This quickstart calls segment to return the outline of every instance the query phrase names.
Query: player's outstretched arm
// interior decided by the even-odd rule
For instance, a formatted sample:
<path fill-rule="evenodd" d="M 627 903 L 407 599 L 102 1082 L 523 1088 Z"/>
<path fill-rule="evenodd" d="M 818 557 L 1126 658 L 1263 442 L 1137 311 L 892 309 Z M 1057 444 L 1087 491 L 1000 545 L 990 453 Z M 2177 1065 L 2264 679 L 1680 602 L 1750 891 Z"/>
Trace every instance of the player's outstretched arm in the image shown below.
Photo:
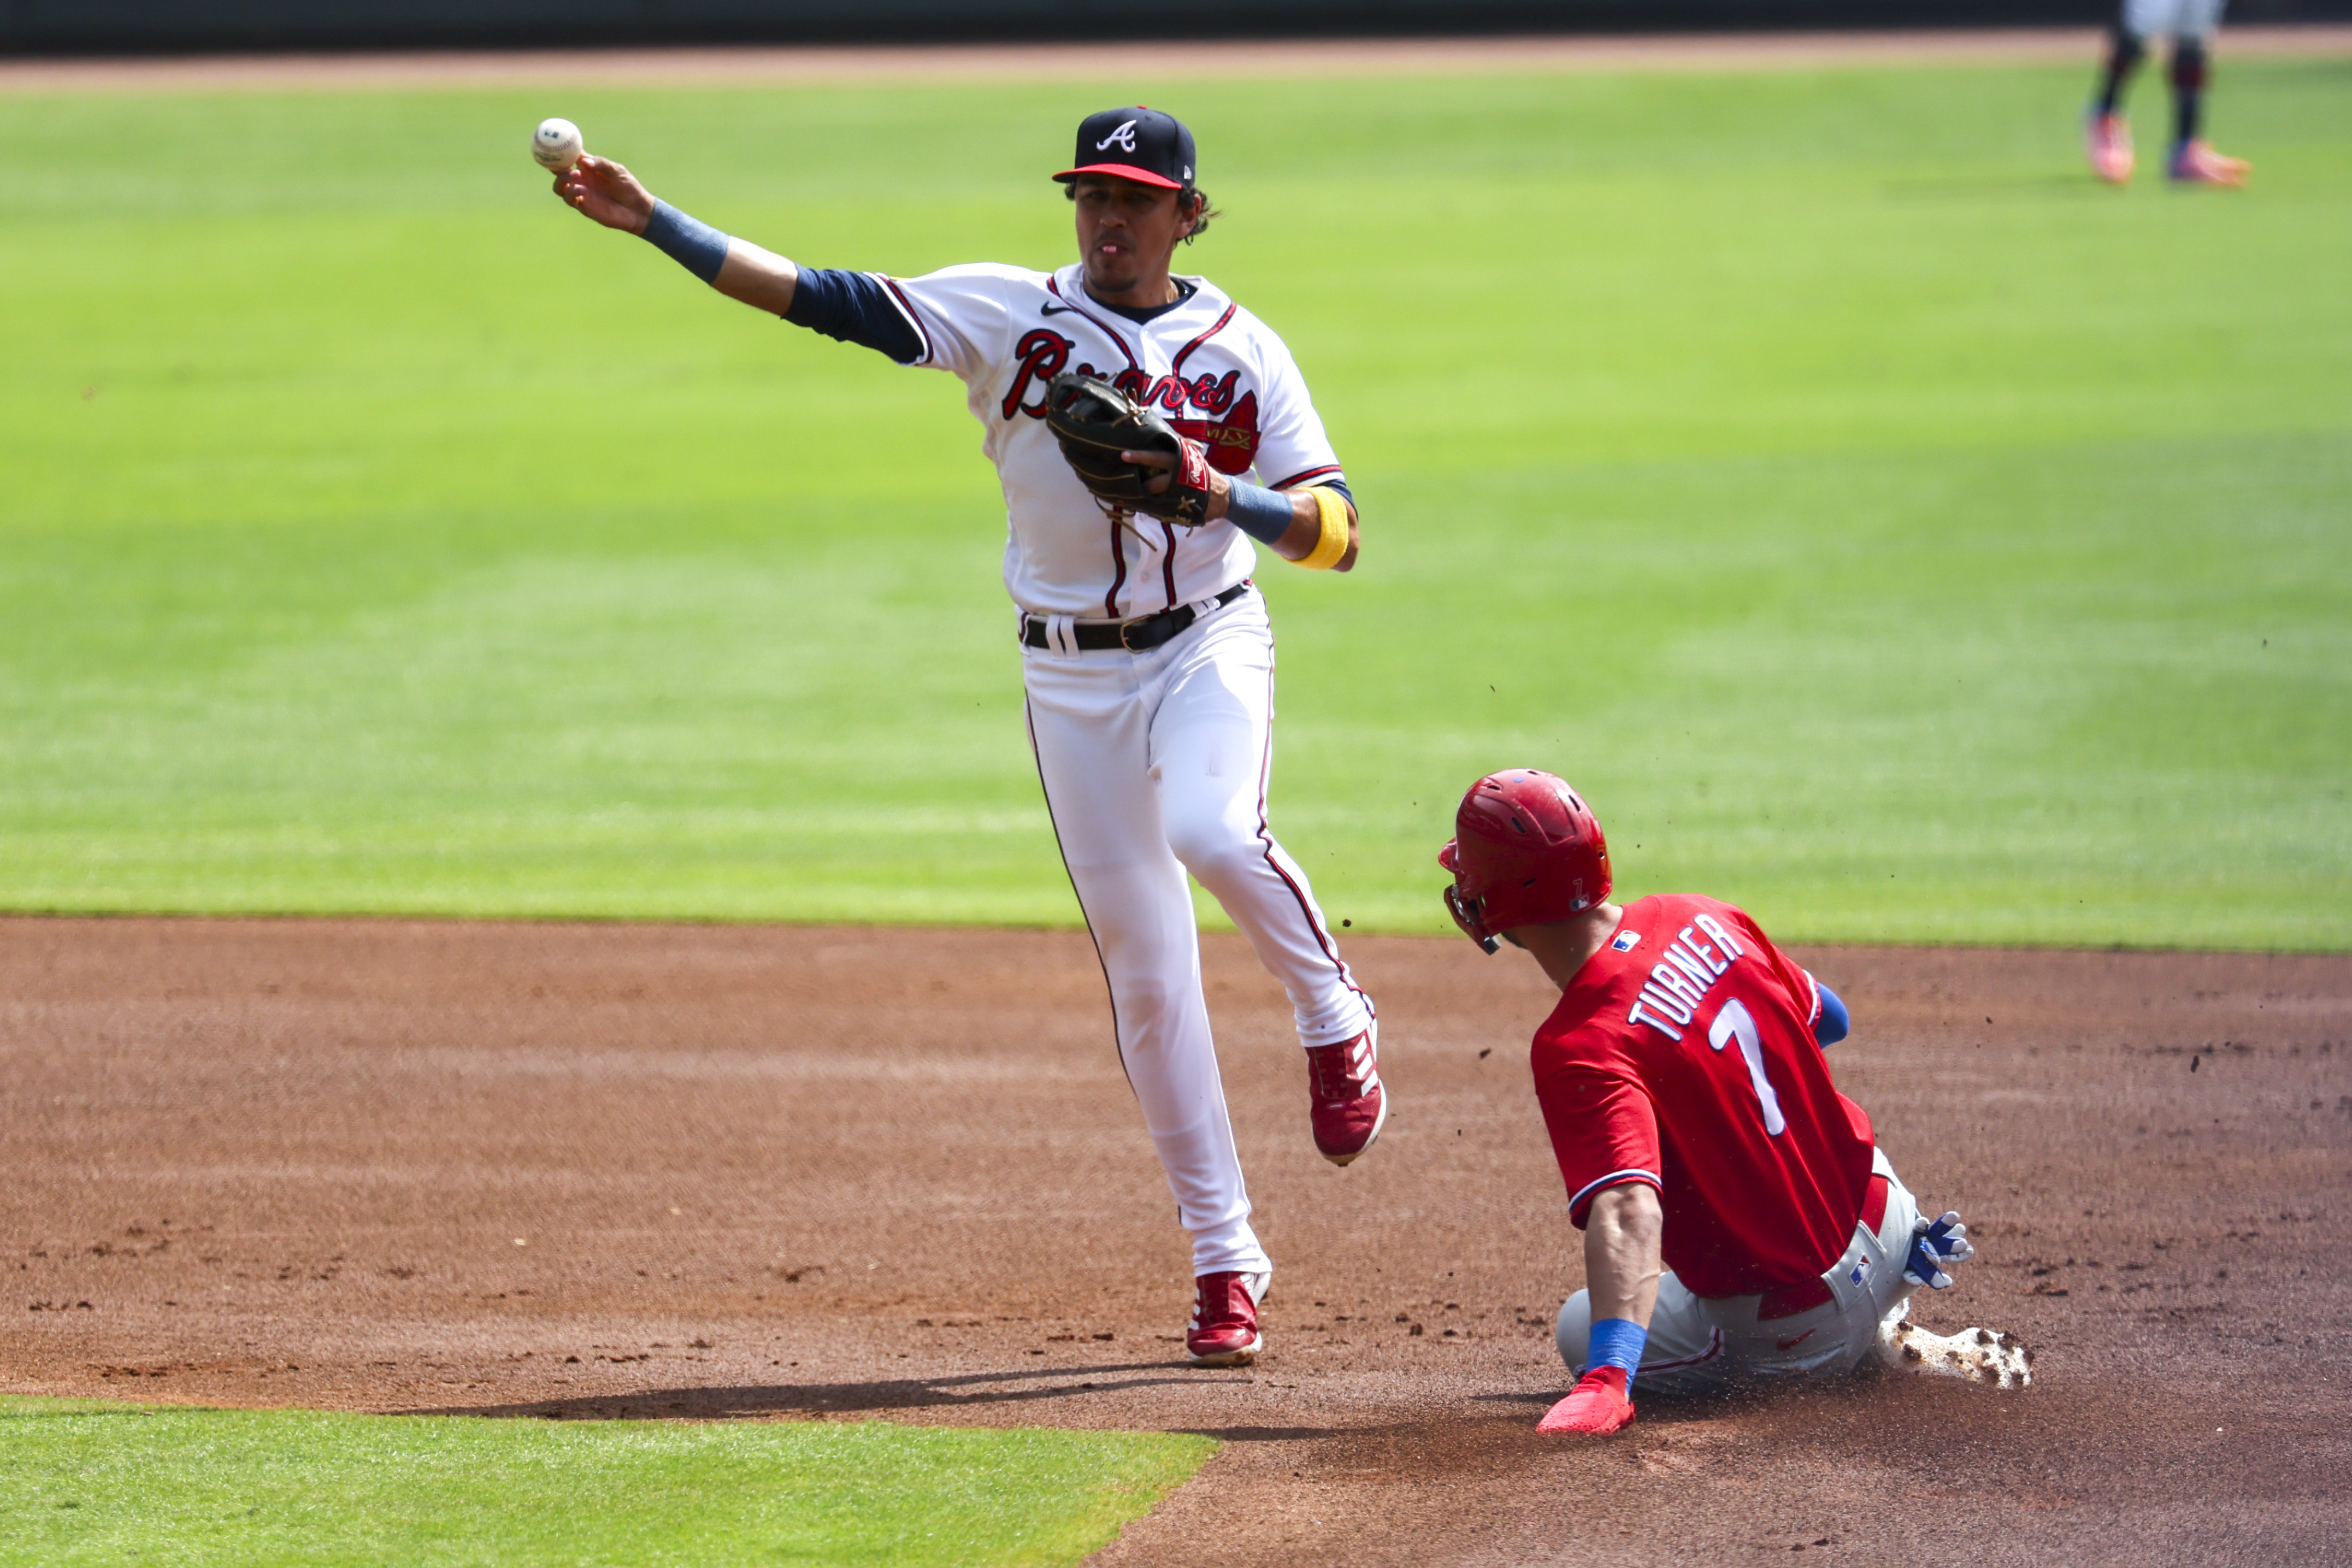
<path fill-rule="evenodd" d="M 595 223 L 649 239 L 727 297 L 781 317 L 791 305 L 799 278 L 795 263 L 740 237 L 723 236 L 659 202 L 625 166 L 612 160 L 583 153 L 572 168 L 557 174 L 553 188 L 558 196 Z"/>

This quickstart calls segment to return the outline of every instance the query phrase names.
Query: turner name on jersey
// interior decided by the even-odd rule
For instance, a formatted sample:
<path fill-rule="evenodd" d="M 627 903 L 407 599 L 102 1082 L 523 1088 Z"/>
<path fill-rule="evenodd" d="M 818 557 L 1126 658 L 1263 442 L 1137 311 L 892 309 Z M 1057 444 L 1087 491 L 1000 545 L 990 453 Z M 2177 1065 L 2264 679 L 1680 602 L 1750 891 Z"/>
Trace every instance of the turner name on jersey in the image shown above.
<path fill-rule="evenodd" d="M 1077 263 L 1051 275 L 992 263 L 950 268 L 920 278 L 882 279 L 923 340 L 917 365 L 949 371 L 967 384 L 969 408 L 985 429 L 983 449 L 999 472 L 1009 520 L 1003 579 L 1014 604 L 1035 615 L 1120 620 L 1210 598 L 1255 570 L 1256 550 L 1248 537 L 1223 520 L 1191 530 L 1148 516 L 1108 515 L 1071 471 L 1043 417 L 1045 387 L 1066 369 L 1094 374 L 1163 411 L 1176 428 L 1202 443 L 1217 469 L 1276 488 L 1343 477 L 1297 363 L 1278 336 L 1204 279 L 1182 278 L 1190 295 L 1147 322 L 1138 322 L 1100 306 L 1086 293 Z"/>
<path fill-rule="evenodd" d="M 1746 952 L 1738 939 L 1710 914 L 1702 913 L 1659 946 L 1654 964 L 1627 1014 L 1628 1023 L 1647 1024 L 1676 1042 L 1706 1004 L 1707 993 Z M 1641 933 L 1622 931 L 1610 944 L 1614 951 L 1629 952 L 1642 941 Z"/>

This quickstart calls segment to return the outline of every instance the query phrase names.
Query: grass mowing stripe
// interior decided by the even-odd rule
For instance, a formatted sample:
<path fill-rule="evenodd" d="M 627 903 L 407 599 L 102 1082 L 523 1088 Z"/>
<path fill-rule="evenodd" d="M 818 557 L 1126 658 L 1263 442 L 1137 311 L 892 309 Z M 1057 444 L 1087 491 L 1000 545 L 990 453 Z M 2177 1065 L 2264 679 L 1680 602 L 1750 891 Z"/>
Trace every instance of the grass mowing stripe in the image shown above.
<path fill-rule="evenodd" d="M 1182 86 L 1226 222 L 1187 256 L 1283 331 L 1301 357 L 1367 511 L 1367 554 L 1350 580 L 1265 571 L 1284 654 L 1275 821 L 1334 914 L 1376 929 L 1444 931 L 1429 855 L 1466 779 L 1515 761 L 1569 772 L 1603 812 L 1628 890 L 1698 886 L 1744 900 L 1787 937 L 2342 948 L 2352 943 L 2352 427 L 2337 383 L 2352 353 L 2352 302 L 2330 271 L 2352 230 L 2347 61 L 2234 64 L 2214 130 L 2259 165 L 2249 193 L 2099 190 L 2076 167 L 2074 116 L 2087 68 L 1911 69 L 1301 82 L 1275 100 L 1246 85 Z M 1 365 L 0 907 L 1076 922 L 1019 731 L 1018 671 L 995 573 L 1002 514 L 957 386 L 727 307 L 650 252 L 557 213 L 518 149 L 546 93 L 357 94 L 390 157 L 356 174 L 326 160 L 344 100 L 271 94 L 0 100 L 21 199 L 0 246 L 11 283 L 10 357 Z M 1041 178 L 1077 114 L 1135 88 L 980 83 L 906 95 L 879 88 L 583 92 L 559 106 L 688 209 L 818 264 L 916 269 L 982 256 L 1053 266 L 1068 253 L 1067 211 Z"/>
<path fill-rule="evenodd" d="M 1217 1445 L 1195 1436 L 900 1426 L 882 1423 L 579 1424 L 135 1405 L 0 1397 L 0 1563 L 357 1564 L 392 1561 L 424 1565 L 806 1563 L 847 1564 L 1066 1564 L 1096 1550 L 1199 1468 Z"/>

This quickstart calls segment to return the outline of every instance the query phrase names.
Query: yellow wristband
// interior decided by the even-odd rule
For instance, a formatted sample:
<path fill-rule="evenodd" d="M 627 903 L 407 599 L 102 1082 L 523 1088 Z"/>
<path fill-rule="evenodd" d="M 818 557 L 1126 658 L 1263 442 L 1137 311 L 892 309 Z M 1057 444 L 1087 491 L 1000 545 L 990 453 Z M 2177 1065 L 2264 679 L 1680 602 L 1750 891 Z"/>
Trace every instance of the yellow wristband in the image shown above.
<path fill-rule="evenodd" d="M 1337 565 L 1346 553 L 1349 544 L 1349 510 L 1347 501 L 1334 489 L 1318 486 L 1307 491 L 1318 503 L 1321 532 L 1313 549 L 1296 563 L 1308 570 L 1328 570 Z"/>

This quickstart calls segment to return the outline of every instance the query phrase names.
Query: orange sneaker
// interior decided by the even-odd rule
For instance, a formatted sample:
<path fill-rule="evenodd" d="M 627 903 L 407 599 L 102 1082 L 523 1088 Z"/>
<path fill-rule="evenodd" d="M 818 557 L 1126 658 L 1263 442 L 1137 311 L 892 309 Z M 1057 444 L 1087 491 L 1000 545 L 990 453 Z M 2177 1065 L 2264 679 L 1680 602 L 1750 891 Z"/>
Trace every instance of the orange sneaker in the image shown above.
<path fill-rule="evenodd" d="M 1588 1371 L 1568 1396 L 1556 1404 L 1538 1424 L 1538 1433 L 1606 1436 L 1633 1424 L 1636 1411 L 1626 1393 L 1627 1376 L 1623 1367 L 1605 1366 Z"/>
<path fill-rule="evenodd" d="M 2247 161 L 2221 154 L 2201 139 L 2191 139 L 2175 147 L 2168 171 L 2172 182 L 2236 187 L 2244 185 L 2252 167 Z"/>
<path fill-rule="evenodd" d="M 2093 111 L 2085 119 L 2085 153 L 2095 176 L 2110 184 L 2122 184 L 2130 179 L 2136 159 L 2128 126 L 2120 114 Z"/>

